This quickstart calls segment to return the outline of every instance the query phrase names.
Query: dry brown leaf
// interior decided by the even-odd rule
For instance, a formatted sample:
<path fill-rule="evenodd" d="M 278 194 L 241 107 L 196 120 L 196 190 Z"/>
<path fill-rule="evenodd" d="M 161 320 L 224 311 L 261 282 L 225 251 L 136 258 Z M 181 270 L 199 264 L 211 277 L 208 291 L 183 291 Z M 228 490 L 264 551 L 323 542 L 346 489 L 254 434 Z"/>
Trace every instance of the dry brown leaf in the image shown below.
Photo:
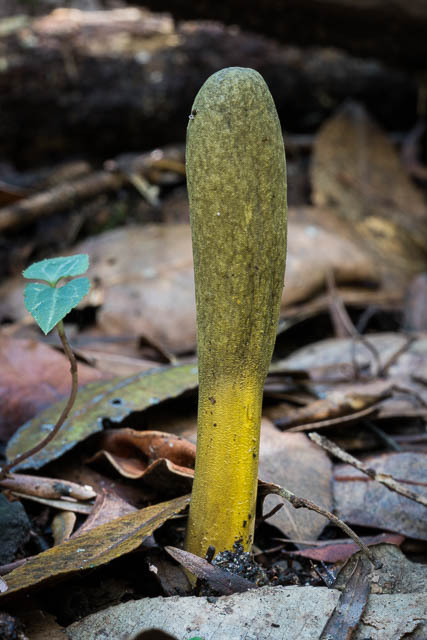
<path fill-rule="evenodd" d="M 329 619 L 320 637 L 320 640 L 329 640 L 332 638 L 343 638 L 350 639 L 354 631 L 358 625 L 366 606 L 369 593 L 369 569 L 360 561 L 356 563 L 354 570 L 346 584 L 338 603 L 333 613 Z"/>
<path fill-rule="evenodd" d="M 291 556 L 300 556 L 328 563 L 340 563 L 346 560 L 356 553 L 360 551 L 360 547 L 350 539 L 336 540 L 329 542 L 323 542 L 321 545 L 304 549 L 299 551 L 287 552 Z M 400 546 L 405 539 L 404 536 L 397 534 L 381 534 L 377 536 L 367 536 L 361 537 L 362 542 L 368 546 L 384 543 L 392 544 Z"/>
<path fill-rule="evenodd" d="M 332 271 L 338 285 L 351 284 L 356 291 L 358 282 L 362 291 L 368 282 L 373 285 L 378 284 L 378 275 L 373 260 L 363 246 L 356 243 L 350 228 L 336 220 L 331 214 L 312 207 L 302 207 L 297 209 L 289 208 L 288 247 L 285 278 L 285 287 L 282 299 L 281 310 L 304 301 L 326 289 L 327 274 Z"/>
<path fill-rule="evenodd" d="M 331 478 L 332 466 L 328 456 L 311 442 L 304 434 L 282 433 L 267 420 L 263 418 L 261 432 L 259 477 L 266 482 L 272 482 L 284 487 L 330 511 L 332 510 L 332 497 Z M 284 503 L 282 507 L 267 522 L 276 526 L 289 538 L 306 539 L 316 539 L 329 521 L 320 515 L 304 509 L 295 510 L 290 504 Z M 263 512 L 268 513 L 275 505 L 283 503 L 282 499 L 274 495 L 270 495 L 265 498 Z"/>
<path fill-rule="evenodd" d="M 50 347 L 34 340 L 12 338 L 0 333 L 0 400 L 2 408 L 0 419 L 0 437 L 5 441 L 15 432 L 18 427 L 43 409 L 69 394 L 71 385 L 70 366 L 68 359 L 61 353 Z M 79 364 L 79 385 L 112 377 L 84 364 Z"/>
<path fill-rule="evenodd" d="M 77 572 L 98 567 L 111 561 L 138 548 L 145 538 L 150 535 L 167 520 L 174 515 L 181 512 L 188 505 L 191 496 L 187 495 L 165 502 L 151 506 L 127 515 L 95 528 L 79 537 L 52 548 L 32 558 L 24 565 L 16 569 L 7 575 L 8 591 L 3 595 L 3 599 L 13 594 L 25 592 L 32 587 L 44 585 L 55 579 L 68 577 Z"/>
<path fill-rule="evenodd" d="M 390 139 L 370 118 L 362 106 L 354 103 L 348 103 L 336 114 L 324 123 L 317 135 L 313 154 L 312 171 L 313 201 L 321 207 L 328 205 L 338 211 L 341 217 L 351 223 L 354 236 L 359 236 L 376 260 L 378 271 L 389 275 L 392 269 L 400 277 L 422 270 L 426 263 L 425 244 L 426 230 L 426 206 L 422 194 L 411 181 Z"/>
<path fill-rule="evenodd" d="M 135 512 L 137 509 L 114 493 L 103 489 L 96 499 L 91 513 L 81 527 L 71 537 L 76 538 L 82 535 L 98 526 L 102 525 L 122 516 Z"/>
<path fill-rule="evenodd" d="M 427 540 L 427 511 L 424 506 L 398 494 L 391 491 L 377 482 L 371 480 L 366 475 L 349 465 L 338 465 L 334 472 L 334 498 L 337 516 L 350 524 L 378 528 L 399 533 L 408 537 Z M 427 496 L 427 454 L 406 452 L 400 453 L 386 454 L 368 459 L 364 461 L 367 465 L 378 473 L 387 474 L 408 486 L 412 491 Z"/>
<path fill-rule="evenodd" d="M 125 477 L 135 479 L 143 478 L 146 472 L 150 470 L 151 465 L 161 459 L 168 459 L 170 470 L 175 470 L 179 473 L 185 473 L 194 467 L 195 455 L 195 445 L 178 436 L 157 431 L 139 431 L 128 428 L 107 430 L 102 433 L 99 445 L 100 451 L 91 458 L 90 462 L 95 462 L 104 457 L 110 462 L 119 473 Z"/>
<path fill-rule="evenodd" d="M 195 555 L 187 551 L 171 546 L 166 546 L 165 549 L 171 556 L 185 568 L 198 578 L 204 581 L 216 592 L 222 595 L 230 595 L 233 593 L 241 593 L 257 587 L 256 584 L 239 575 L 232 573 L 210 563 L 206 560 Z"/>

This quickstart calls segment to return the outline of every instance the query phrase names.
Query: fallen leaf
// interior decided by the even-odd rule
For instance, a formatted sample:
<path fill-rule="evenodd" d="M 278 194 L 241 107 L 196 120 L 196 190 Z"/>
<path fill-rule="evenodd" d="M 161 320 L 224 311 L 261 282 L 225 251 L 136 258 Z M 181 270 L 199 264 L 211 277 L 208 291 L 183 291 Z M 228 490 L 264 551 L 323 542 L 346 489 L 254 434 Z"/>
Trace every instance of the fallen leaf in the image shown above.
<path fill-rule="evenodd" d="M 285 284 L 281 307 L 282 313 L 289 307 L 305 301 L 325 290 L 327 274 L 332 271 L 338 285 L 351 284 L 354 290 L 365 290 L 367 282 L 374 286 L 378 284 L 378 273 L 373 260 L 362 244 L 356 243 L 350 226 L 343 223 L 327 211 L 312 207 L 289 208 L 288 215 L 288 247 L 286 263 Z"/>
<path fill-rule="evenodd" d="M 337 465 L 334 470 L 334 499 L 337 516 L 350 524 L 383 529 L 418 539 L 427 540 L 427 511 L 424 506 L 416 502 L 391 491 L 381 484 L 370 479 L 366 475 L 349 465 Z M 420 453 L 405 452 L 388 454 L 372 457 L 364 461 L 367 465 L 378 473 L 387 474 L 404 483 L 414 492 L 427 496 L 427 455 Z"/>
<path fill-rule="evenodd" d="M 332 638 L 351 638 L 354 631 L 359 623 L 366 606 L 369 593 L 369 568 L 359 560 L 355 565 L 342 593 L 334 611 L 328 621 L 319 640 L 329 640 Z"/>
<path fill-rule="evenodd" d="M 135 374 L 142 371 L 147 371 L 161 364 L 152 360 L 122 355 L 119 353 L 109 353 L 99 348 L 97 349 L 90 347 L 73 348 L 75 355 L 80 357 L 101 372 L 109 372 L 114 371 L 115 375 L 128 376 Z"/>
<path fill-rule="evenodd" d="M 30 588 L 47 584 L 53 579 L 69 577 L 75 573 L 88 569 L 92 569 L 107 563 L 138 548 L 145 538 L 150 535 L 167 520 L 174 515 L 181 512 L 189 504 L 190 496 L 187 495 L 134 512 L 95 528 L 80 536 L 43 552 L 29 560 L 26 564 L 16 569 L 7 575 L 8 595 L 25 592 Z"/>
<path fill-rule="evenodd" d="M 182 596 L 192 594 L 193 588 L 189 581 L 183 568 L 164 553 L 163 549 L 158 548 L 152 548 L 146 551 L 146 565 L 161 588 L 164 596 L 171 596 L 178 595 Z"/>
<path fill-rule="evenodd" d="M 339 111 L 323 124 L 316 136 L 312 164 L 313 201 L 321 207 L 328 206 L 339 211 L 340 216 L 351 223 L 354 237 L 359 236 L 376 259 L 378 271 L 390 273 L 391 268 L 398 273 L 398 277 L 421 271 L 425 265 L 426 207 L 423 195 L 410 179 L 390 138 L 374 123 L 361 105 L 349 101 Z"/>
<path fill-rule="evenodd" d="M 76 538 L 97 527 L 112 521 L 124 515 L 135 512 L 137 509 L 114 493 L 103 489 L 96 499 L 90 514 L 85 521 L 71 537 Z"/>
<path fill-rule="evenodd" d="M 88 616 L 70 625 L 66 630 L 70 640 L 93 640 L 101 631 L 103 640 L 115 640 L 120 637 L 125 637 L 133 640 L 138 633 L 153 627 L 174 635 L 181 640 L 187 640 L 193 636 L 209 640 L 253 637 L 260 640 L 318 640 L 341 595 L 339 588 L 343 588 L 352 572 L 356 561 L 367 562 L 369 567 L 371 592 L 361 621 L 351 640 L 398 640 L 412 636 L 420 640 L 425 639 L 427 630 L 426 567 L 408 561 L 396 547 L 382 544 L 372 548 L 377 561 L 384 565 L 377 571 L 361 553 L 354 555 L 341 571 L 337 580 L 337 588 L 311 587 L 265 587 L 218 598 L 192 597 L 145 598 L 120 604 Z M 389 588 L 381 591 L 374 590 L 381 584 Z"/>
<path fill-rule="evenodd" d="M 133 479 L 144 478 L 145 474 L 150 472 L 152 465 L 161 459 L 168 459 L 170 471 L 185 474 L 190 471 L 188 475 L 193 476 L 196 448 L 194 444 L 178 436 L 157 431 L 138 431 L 134 429 L 124 428 L 115 430 L 107 430 L 101 435 L 99 445 L 100 450 L 87 462 L 95 462 L 101 458 L 105 457 L 119 473 L 125 477 Z"/>
<path fill-rule="evenodd" d="M 0 417 L 0 438 L 6 440 L 11 436 L 18 426 L 23 423 L 48 406 L 66 396 L 70 393 L 71 385 L 70 366 L 68 358 L 58 351 L 40 342 L 30 339 L 17 339 L 0 333 L 0 400 L 2 411 Z M 79 382 L 81 386 L 90 382 L 104 379 L 111 376 L 100 372 L 86 364 L 79 364 L 78 368 Z"/>
<path fill-rule="evenodd" d="M 198 383 L 197 368 L 192 364 L 173 367 L 164 367 L 140 373 L 130 377 L 118 378 L 102 383 L 95 383 L 88 385 L 78 393 L 76 401 L 67 419 L 56 437 L 39 452 L 16 467 L 16 469 L 39 468 L 59 457 L 89 436 L 103 430 L 103 420 L 107 418 L 112 422 L 119 422 L 132 412 L 141 411 L 167 399 L 175 397 L 190 389 L 194 389 Z M 15 458 L 18 454 L 31 448 L 51 429 L 63 407 L 62 403 L 54 405 L 22 426 L 9 442 L 6 453 L 9 461 Z"/>
<path fill-rule="evenodd" d="M 345 539 L 341 540 L 335 540 L 331 542 L 324 542 L 318 546 L 312 547 L 297 551 L 287 552 L 291 556 L 300 556 L 323 562 L 332 563 L 337 563 L 345 561 L 354 554 L 360 551 L 360 547 L 350 539 Z M 393 544 L 400 546 L 405 539 L 404 536 L 397 534 L 381 534 L 377 536 L 361 536 L 362 542 L 368 546 L 384 543 Z"/>
<path fill-rule="evenodd" d="M 37 496 L 24 494 L 17 491 L 13 491 L 12 494 L 17 497 L 26 500 L 49 506 L 49 507 L 63 511 L 68 511 L 87 515 L 91 513 L 93 506 L 90 504 L 81 502 L 74 500 L 59 499 L 61 500 L 46 498 L 42 498 Z"/>
<path fill-rule="evenodd" d="M 170 546 L 166 546 L 165 549 L 176 561 L 198 578 L 204 581 L 217 593 L 223 595 L 230 595 L 233 593 L 240 593 L 257 588 L 256 584 L 238 575 L 211 564 L 206 560 L 185 550 Z"/>
<path fill-rule="evenodd" d="M 330 511 L 332 510 L 332 489 L 331 484 L 332 466 L 328 455 L 309 440 L 307 436 L 300 434 L 282 433 L 267 420 L 263 418 L 261 431 L 259 476 L 263 481 L 275 483 L 288 489 Z M 269 523 L 277 527 L 289 538 L 308 539 L 316 539 L 320 534 L 328 521 L 325 517 L 304 509 L 297 510 L 276 495 L 270 495 L 265 498 L 263 510 L 264 514 L 269 512 L 278 504 L 283 503 L 283 507 L 268 519 Z"/>

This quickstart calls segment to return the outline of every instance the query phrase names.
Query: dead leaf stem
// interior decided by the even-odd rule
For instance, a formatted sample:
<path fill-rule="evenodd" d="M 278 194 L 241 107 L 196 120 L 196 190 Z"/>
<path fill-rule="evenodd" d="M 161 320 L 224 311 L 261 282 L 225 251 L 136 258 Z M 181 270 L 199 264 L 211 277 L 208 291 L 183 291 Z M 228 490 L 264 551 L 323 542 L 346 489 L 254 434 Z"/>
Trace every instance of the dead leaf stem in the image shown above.
<path fill-rule="evenodd" d="M 274 493 L 290 503 L 295 508 L 306 508 L 326 517 L 331 522 L 343 530 L 361 549 L 376 569 L 382 568 L 381 566 L 376 560 L 374 555 L 370 550 L 350 527 L 335 515 L 305 498 L 299 497 L 287 489 L 269 482 L 268 487 L 270 493 Z"/>
<path fill-rule="evenodd" d="M 311 440 L 321 447 L 326 450 L 339 459 L 369 476 L 373 480 L 378 481 L 389 489 L 407 498 L 423 505 L 427 507 L 427 498 L 408 489 L 402 484 L 387 474 L 378 473 L 373 469 L 368 467 L 325 437 L 315 433 L 310 433 L 309 436 Z"/>
<path fill-rule="evenodd" d="M 5 477 L 11 469 L 42 450 L 57 434 L 68 416 L 74 404 L 77 395 L 78 387 L 78 371 L 76 359 L 67 339 L 62 319 L 56 326 L 65 353 L 70 363 L 70 370 L 72 381 L 71 392 L 67 403 L 54 427 L 45 438 L 30 449 L 19 455 L 1 469 L 0 474 L 0 478 Z"/>

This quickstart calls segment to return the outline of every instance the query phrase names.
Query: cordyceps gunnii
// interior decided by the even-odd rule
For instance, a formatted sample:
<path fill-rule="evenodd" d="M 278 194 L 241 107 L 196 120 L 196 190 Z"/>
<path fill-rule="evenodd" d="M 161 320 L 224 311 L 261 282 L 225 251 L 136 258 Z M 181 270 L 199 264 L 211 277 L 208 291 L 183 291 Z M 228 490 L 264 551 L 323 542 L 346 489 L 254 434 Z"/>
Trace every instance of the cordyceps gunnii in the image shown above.
<path fill-rule="evenodd" d="M 224 69 L 209 77 L 196 96 L 188 126 L 186 159 L 192 233 L 197 311 L 199 378 L 198 438 L 195 474 L 186 540 L 187 550 L 203 557 L 211 544 L 217 552 L 232 549 L 235 542 L 240 542 L 245 550 L 250 550 L 253 540 L 257 484 L 260 426 L 263 388 L 275 341 L 285 271 L 287 218 L 285 153 L 281 129 L 273 99 L 263 78 L 255 70 L 237 67 Z"/>

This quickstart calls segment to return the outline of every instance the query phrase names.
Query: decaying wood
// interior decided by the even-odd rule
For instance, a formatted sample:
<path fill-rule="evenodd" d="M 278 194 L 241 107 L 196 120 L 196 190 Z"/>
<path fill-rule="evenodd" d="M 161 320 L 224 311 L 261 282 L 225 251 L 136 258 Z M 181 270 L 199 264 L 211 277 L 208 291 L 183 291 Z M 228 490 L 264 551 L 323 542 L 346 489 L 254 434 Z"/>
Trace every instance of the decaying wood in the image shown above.
<path fill-rule="evenodd" d="M 118 189 L 126 179 L 122 173 L 97 172 L 73 182 L 61 184 L 51 189 L 34 195 L 7 207 L 0 209 L 0 231 L 25 225 L 43 216 L 49 215 L 72 206 L 84 200 L 92 198 L 100 193 L 104 193 Z"/>
<path fill-rule="evenodd" d="M 24 165 L 67 153 L 84 151 L 104 158 L 126 150 L 147 149 L 175 141 L 183 141 L 192 102 L 198 90 L 208 76 L 222 67 L 233 66 L 253 67 L 263 75 L 274 97 L 283 126 L 289 131 L 311 131 L 348 96 L 362 100 L 377 119 L 388 128 L 402 130 L 412 125 L 416 107 L 416 86 L 405 74 L 388 69 L 376 62 L 356 59 L 332 49 L 300 49 L 280 45 L 261 36 L 212 23 L 183 23 L 177 26 L 169 15 L 128 8 L 98 12 L 83 12 L 73 9 L 59 9 L 44 17 L 22 25 L 18 22 L 0 40 L 0 111 L 0 155 Z"/>
<path fill-rule="evenodd" d="M 200 0 L 189 2 L 185 0 L 137 0 L 136 3 L 158 10 L 170 11 L 178 19 L 210 19 L 219 20 L 227 24 L 239 24 L 246 28 L 275 38 L 284 42 L 302 45 L 313 44 L 342 47 L 356 55 L 378 57 L 392 63 L 415 68 L 424 68 L 427 54 L 427 3 L 423 0 L 365 0 L 357 2 L 353 0 L 288 0 L 281 2 L 266 0 L 261 4 L 239 0 L 211 3 Z"/>
<path fill-rule="evenodd" d="M 124 154 L 106 162 L 104 171 L 93 171 L 87 175 L 79 176 L 74 179 L 68 179 L 67 173 L 64 180 L 55 184 L 51 187 L 22 199 L 15 203 L 0 209 L 0 231 L 22 227 L 36 220 L 74 207 L 101 194 L 116 191 L 128 182 L 134 185 L 142 195 L 152 204 L 156 204 L 156 198 L 152 191 L 158 189 L 157 185 L 149 182 L 162 183 L 167 174 L 167 182 L 171 182 L 171 173 L 181 177 L 185 172 L 183 149 L 177 146 L 163 149 L 157 149 L 150 153 L 136 154 Z"/>

